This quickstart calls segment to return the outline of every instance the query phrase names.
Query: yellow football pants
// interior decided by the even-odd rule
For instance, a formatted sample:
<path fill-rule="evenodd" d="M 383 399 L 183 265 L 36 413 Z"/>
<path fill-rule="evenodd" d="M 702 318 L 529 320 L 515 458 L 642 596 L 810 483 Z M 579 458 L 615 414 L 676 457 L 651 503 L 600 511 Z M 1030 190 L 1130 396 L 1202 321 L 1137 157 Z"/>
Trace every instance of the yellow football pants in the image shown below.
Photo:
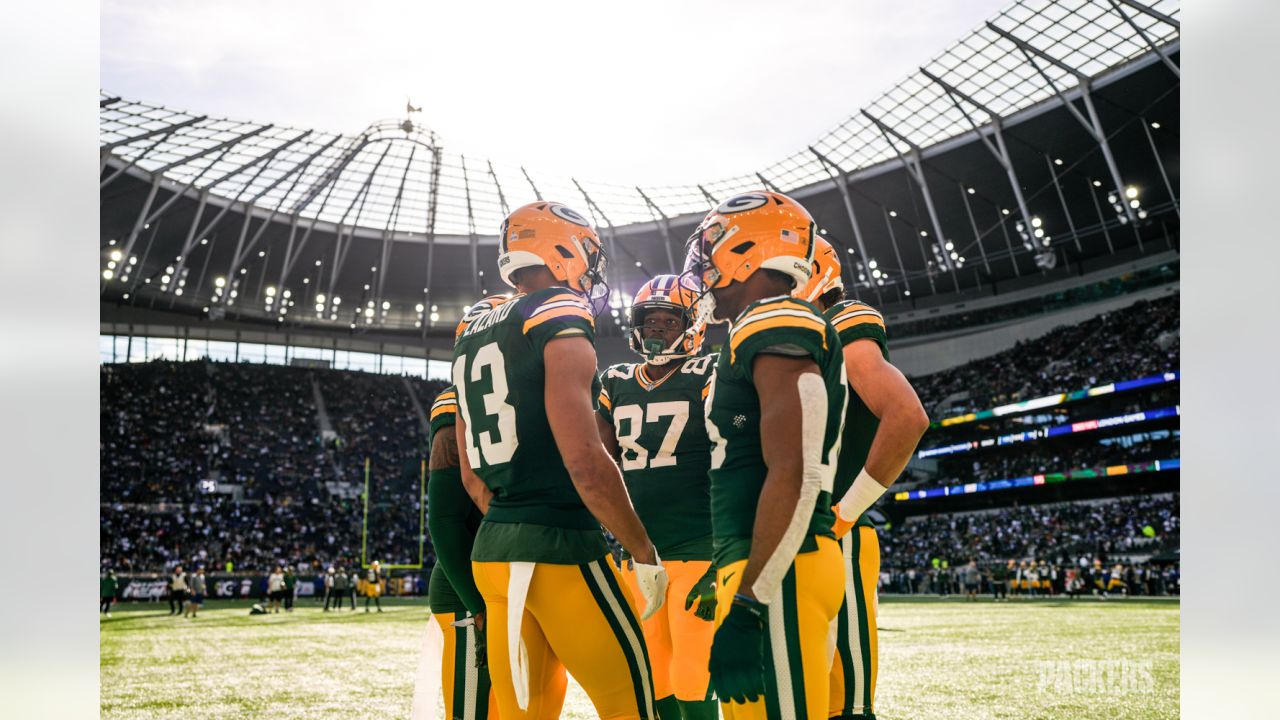
<path fill-rule="evenodd" d="M 835 622 L 836 647 L 831 669 L 829 713 L 830 717 L 871 715 L 874 710 L 873 702 L 878 668 L 878 645 L 876 615 L 876 592 L 881 560 L 877 533 L 873 527 L 855 527 L 840 542 L 845 571 L 844 584 L 844 599 Z"/>
<path fill-rule="evenodd" d="M 684 607 L 686 597 L 695 584 L 703 577 L 711 565 L 711 561 L 662 561 L 669 580 L 664 606 L 654 615 L 641 623 L 653 673 L 655 698 L 659 699 L 674 695 L 680 701 L 702 701 L 707 699 L 710 676 L 709 669 L 710 650 L 714 632 L 714 623 L 698 618 L 694 613 L 696 606 L 686 611 Z M 624 561 L 621 574 L 633 598 L 640 598 L 640 592 L 634 571 Z"/>
<path fill-rule="evenodd" d="M 442 667 L 442 685 L 444 697 L 446 718 L 457 718 L 461 720 L 495 720 L 499 717 L 495 697 L 491 689 L 488 672 L 475 669 L 475 640 L 473 627 L 455 627 L 451 624 L 459 617 L 452 613 L 436 613 L 432 616 L 440 626 L 444 637 L 444 647 Z"/>
<path fill-rule="evenodd" d="M 768 625 L 765 640 L 765 693 L 763 698 L 746 704 L 721 702 L 724 720 L 826 720 L 828 713 L 830 676 L 829 629 L 841 606 L 844 573 L 839 545 L 831 538 L 819 537 L 817 550 L 798 554 L 783 581 L 781 596 L 768 605 Z M 717 597 L 716 628 L 722 623 L 738 590 L 745 559 L 717 569 Z"/>
<path fill-rule="evenodd" d="M 581 684 L 602 720 L 655 720 L 653 682 L 635 603 L 622 582 L 614 564 L 606 557 L 579 565 L 536 564 L 529 583 L 520 631 L 527 648 L 530 700 L 527 712 L 518 708 L 508 652 L 508 598 L 510 594 L 511 562 L 472 562 L 476 583 L 486 603 L 490 674 L 503 720 L 558 717 L 564 694 L 566 669 Z"/>

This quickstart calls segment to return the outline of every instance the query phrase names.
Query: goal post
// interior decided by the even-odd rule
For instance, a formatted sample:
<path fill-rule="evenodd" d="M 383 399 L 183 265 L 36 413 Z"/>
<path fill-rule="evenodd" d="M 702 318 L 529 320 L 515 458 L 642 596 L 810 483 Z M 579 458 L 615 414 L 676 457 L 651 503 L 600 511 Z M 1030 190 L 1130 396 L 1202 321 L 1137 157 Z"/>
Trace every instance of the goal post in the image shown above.
<path fill-rule="evenodd" d="M 417 563 L 392 563 L 380 562 L 380 567 L 385 570 L 403 569 L 408 570 L 422 570 L 425 562 L 425 538 L 427 533 L 425 517 L 427 470 L 427 461 L 423 458 L 420 463 L 417 493 L 417 498 L 419 509 L 418 516 L 419 524 L 417 530 Z M 371 459 L 367 456 L 364 460 L 364 482 L 361 551 L 361 567 L 367 569 L 372 561 L 369 555 L 369 514 L 371 503 Z"/>

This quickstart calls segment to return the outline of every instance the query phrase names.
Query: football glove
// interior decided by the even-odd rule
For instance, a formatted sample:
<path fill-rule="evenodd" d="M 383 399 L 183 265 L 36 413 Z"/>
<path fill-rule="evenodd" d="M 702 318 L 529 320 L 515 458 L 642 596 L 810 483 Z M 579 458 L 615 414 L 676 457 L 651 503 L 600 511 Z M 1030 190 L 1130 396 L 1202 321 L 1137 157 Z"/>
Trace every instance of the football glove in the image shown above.
<path fill-rule="evenodd" d="M 716 605 L 715 569 L 712 565 L 691 589 L 686 598 L 684 607 L 687 612 L 696 605 L 693 613 L 699 618 L 706 621 L 714 620 Z"/>
<path fill-rule="evenodd" d="M 461 619 L 453 622 L 451 626 L 465 630 L 469 627 L 474 628 L 476 646 L 475 667 L 480 670 L 487 669 L 487 635 L 485 631 L 484 614 L 479 614 Z"/>
<path fill-rule="evenodd" d="M 766 620 L 766 605 L 742 595 L 736 595 L 725 619 L 714 635 L 709 664 L 711 685 L 722 702 L 746 703 L 755 701 L 764 695 L 764 636 Z"/>
<path fill-rule="evenodd" d="M 641 594 L 645 602 L 641 615 L 641 620 L 647 620 L 657 612 L 664 603 L 668 582 L 667 574 L 655 549 L 654 554 L 654 564 L 647 564 L 641 563 L 632 558 L 633 567 Z"/>

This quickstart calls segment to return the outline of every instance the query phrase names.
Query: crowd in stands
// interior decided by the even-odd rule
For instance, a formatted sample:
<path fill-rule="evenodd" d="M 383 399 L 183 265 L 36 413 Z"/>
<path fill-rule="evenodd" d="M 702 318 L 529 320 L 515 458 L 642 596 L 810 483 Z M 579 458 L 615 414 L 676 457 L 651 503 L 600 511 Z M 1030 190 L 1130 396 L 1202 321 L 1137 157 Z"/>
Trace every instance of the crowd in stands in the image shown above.
<path fill-rule="evenodd" d="M 364 457 L 371 458 L 367 551 L 387 564 L 417 563 L 422 510 L 418 502 L 425 447 L 425 425 L 417 407 L 427 409 L 445 383 L 390 376 L 245 363 L 157 361 L 101 367 L 100 539 L 103 562 L 126 572 L 159 570 L 180 562 L 264 573 L 280 561 L 319 568 L 331 562 L 359 562 L 363 519 Z M 321 432 L 313 382 L 319 387 L 335 434 Z M 234 495 L 208 493 L 200 484 L 207 479 L 240 488 Z M 334 492 L 333 483 L 347 484 L 348 492 Z"/>
<path fill-rule="evenodd" d="M 939 459 L 937 473 L 931 476 L 921 473 L 928 483 L 943 484 L 1013 478 L 1083 469 L 1089 469 L 1129 463 L 1176 458 L 1180 457 L 1180 443 L 1177 436 L 1151 438 L 1152 433 L 1142 432 L 1127 436 L 1135 441 L 1127 443 L 1116 442 L 1106 443 L 1091 442 L 1070 445 L 1052 440 L 1024 443 L 981 452 L 943 456 Z"/>
<path fill-rule="evenodd" d="M 932 515 L 912 518 L 881 533 L 882 565 L 899 568 L 930 568 L 935 561 L 945 561 L 951 566 L 962 565 L 972 558 L 982 563 L 1030 560 L 1043 560 L 1061 566 L 1076 564 L 1082 559 L 1108 562 L 1117 555 L 1138 554 L 1148 555 L 1178 547 L 1180 528 L 1179 494 L 1142 496 L 1104 501 L 1010 507 L 973 513 Z"/>
<path fill-rule="evenodd" d="M 947 370 L 911 380 L 927 411 L 936 419 L 1014 402 L 1177 370 L 1179 366 L 1179 297 L 1175 295 L 1154 301 L 1143 301 L 1074 325 L 1062 326 L 1038 338 L 1022 342 L 1005 351 Z"/>

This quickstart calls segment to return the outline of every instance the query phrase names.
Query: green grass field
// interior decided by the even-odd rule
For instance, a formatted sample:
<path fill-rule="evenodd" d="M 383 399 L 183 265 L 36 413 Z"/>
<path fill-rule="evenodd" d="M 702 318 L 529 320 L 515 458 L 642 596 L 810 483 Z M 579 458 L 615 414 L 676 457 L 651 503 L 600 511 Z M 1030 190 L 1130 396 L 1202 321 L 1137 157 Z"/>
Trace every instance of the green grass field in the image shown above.
<path fill-rule="evenodd" d="M 1179 603 L 1167 601 L 1097 600 L 1013 602 L 1007 603 L 887 599 L 881 603 L 878 715 L 883 720 L 1019 718 L 1088 718 L 1133 719 L 1176 718 L 1179 714 Z M 101 625 L 101 717 L 109 719 L 162 718 L 251 718 L 408 717 L 419 644 L 429 615 L 424 603 L 387 599 L 385 614 L 343 611 L 324 613 L 310 601 L 301 601 L 292 615 L 248 616 L 247 603 L 215 603 L 195 620 L 167 616 L 167 604 L 123 603 Z M 563 718 L 592 718 L 596 715 L 579 687 L 572 683 Z M 1124 661 L 1128 680 L 1108 681 L 1100 674 L 1110 661 Z M 1132 667 L 1150 672 L 1133 683 Z"/>

